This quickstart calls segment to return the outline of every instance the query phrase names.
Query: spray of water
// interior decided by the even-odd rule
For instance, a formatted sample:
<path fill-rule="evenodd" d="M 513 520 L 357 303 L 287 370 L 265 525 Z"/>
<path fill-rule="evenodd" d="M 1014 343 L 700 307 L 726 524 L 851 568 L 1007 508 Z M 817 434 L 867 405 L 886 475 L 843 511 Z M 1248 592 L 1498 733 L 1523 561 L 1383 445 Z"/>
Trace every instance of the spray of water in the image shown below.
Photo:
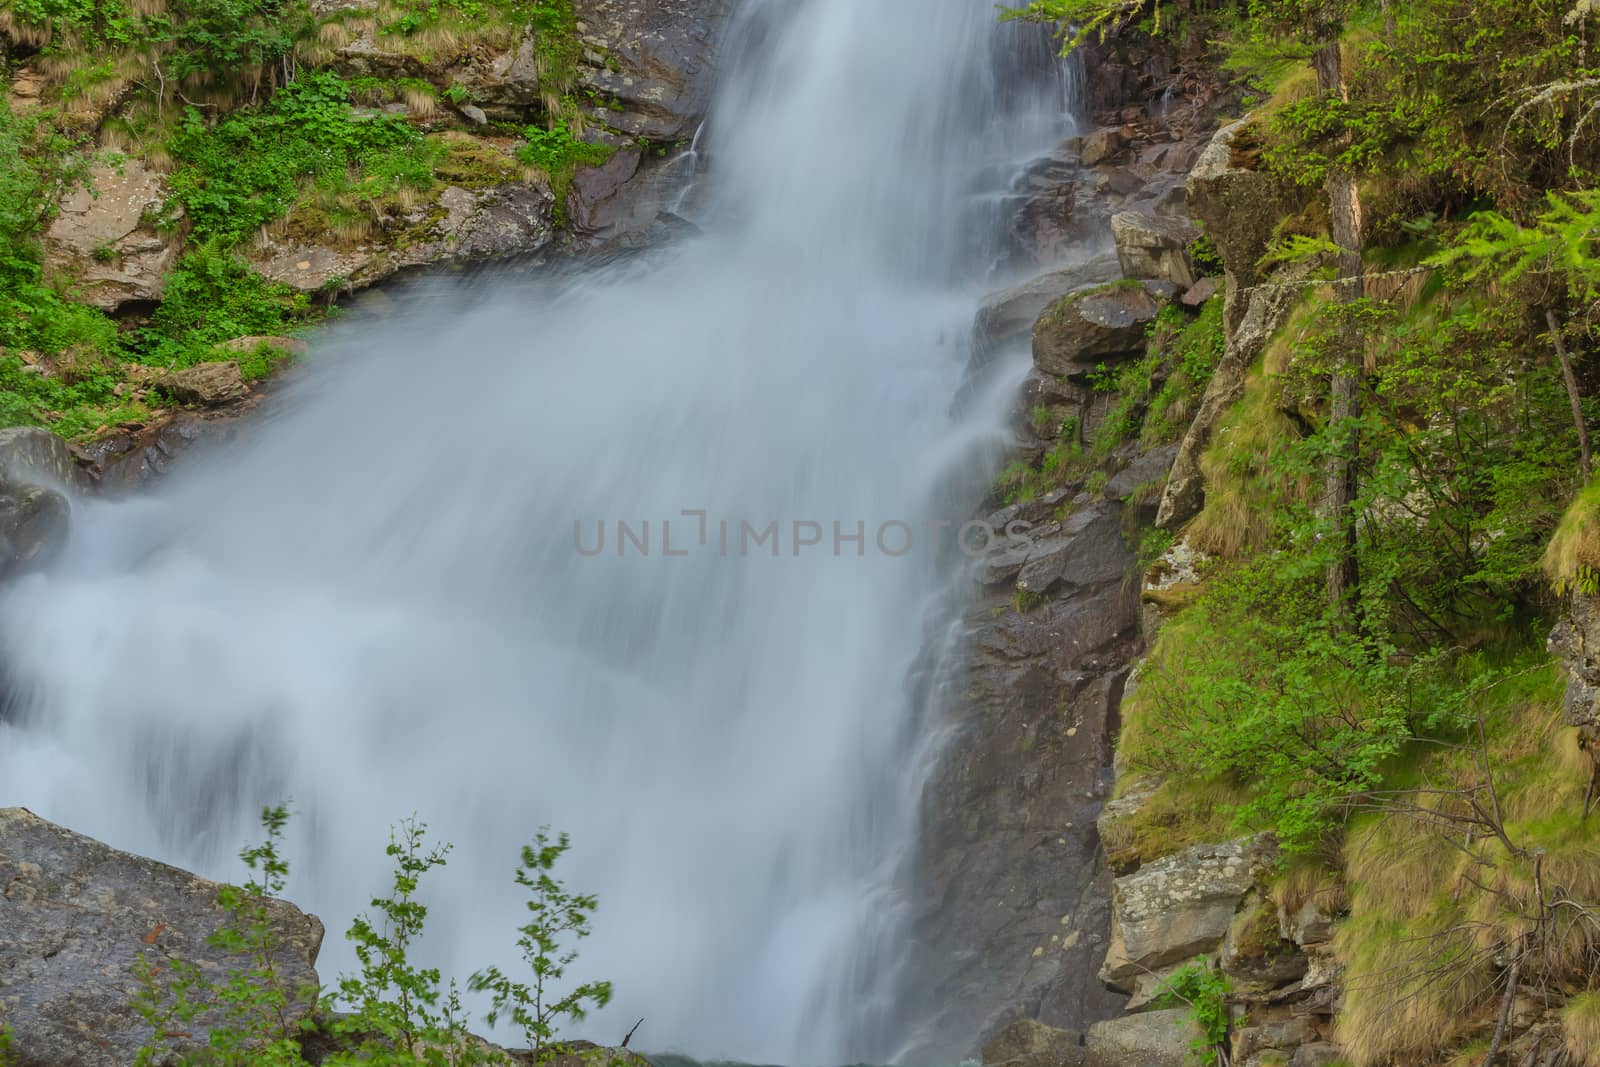
<path fill-rule="evenodd" d="M 338 929 L 382 885 L 387 824 L 415 810 L 457 849 L 434 889 L 428 954 L 454 974 L 508 959 L 520 905 L 509 879 L 519 845 L 543 822 L 574 834 L 564 877 L 601 903 L 575 977 L 613 979 L 616 1005 L 584 1030 L 611 1042 L 643 1015 L 638 1044 L 748 1060 L 815 1064 L 889 1055 L 894 1047 L 895 880 L 913 838 L 922 733 L 907 680 L 957 557 L 921 523 L 962 517 L 1003 404 L 991 398 L 953 406 L 966 370 L 972 308 L 1003 225 L 996 190 L 1014 161 L 1063 134 L 1060 72 L 1021 61 L 1018 30 L 997 30 L 991 5 L 964 0 L 749 0 L 730 36 L 725 87 L 704 135 L 715 160 L 702 233 L 648 259 L 567 278 L 424 288 L 394 317 L 337 326 L 244 441 L 195 460 L 152 496 L 82 506 L 68 559 L 9 590 L 0 615 L 13 707 L 0 730 L 0 803 L 18 803 L 120 845 L 226 877 L 261 805 L 293 797 L 292 896 Z M 737 533 L 778 521 L 782 546 L 719 549 L 720 522 Z M 915 530 L 915 550 L 893 557 L 874 541 L 890 521 Z M 618 520 L 650 529 L 649 551 L 617 552 Z M 818 523 L 822 543 L 794 555 L 795 521 Z M 323 970 L 350 962 L 331 937 Z"/>

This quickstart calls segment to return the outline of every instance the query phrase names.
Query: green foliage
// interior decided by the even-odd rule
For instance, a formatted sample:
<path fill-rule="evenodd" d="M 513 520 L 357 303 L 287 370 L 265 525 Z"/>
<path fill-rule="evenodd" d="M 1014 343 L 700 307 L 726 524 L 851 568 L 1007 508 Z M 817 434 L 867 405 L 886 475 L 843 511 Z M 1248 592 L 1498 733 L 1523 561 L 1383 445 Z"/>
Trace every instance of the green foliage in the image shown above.
<path fill-rule="evenodd" d="M 1239 829 L 1274 827 L 1287 852 L 1315 849 L 1336 826 L 1341 803 L 1378 787 L 1387 761 L 1399 753 L 1418 726 L 1449 720 L 1461 703 L 1437 661 L 1429 656 L 1404 663 L 1379 634 L 1345 631 L 1334 624 L 1321 583 L 1322 561 L 1315 552 L 1296 560 L 1279 555 L 1214 576 L 1202 598 L 1165 632 L 1140 679 L 1136 697 L 1137 732 L 1125 737 L 1124 754 L 1135 767 L 1237 783 L 1249 797 L 1235 812 Z"/>
<path fill-rule="evenodd" d="M 134 1062 L 140 1067 L 177 1062 L 182 1067 L 307 1067 L 301 1048 L 302 1033 L 319 1028 L 314 1018 L 290 1024 L 290 1006 L 315 1002 L 325 1016 L 319 1026 L 337 1048 L 318 1061 L 328 1067 L 476 1067 L 509 1064 L 508 1057 L 470 1035 L 456 983 L 444 983 L 439 969 L 419 966 L 411 956 L 423 932 L 428 910 L 419 893 L 424 874 L 445 865 L 450 846 L 426 847 L 427 826 L 411 816 L 392 829 L 386 853 L 394 864 L 389 894 L 370 900 L 372 911 L 355 919 L 346 936 L 354 945 L 360 972 L 340 977 L 337 993 L 318 999 L 316 989 L 288 990 L 277 966 L 282 947 L 272 922 L 271 897 L 282 893 L 290 870 L 280 850 L 289 810 L 280 805 L 262 811 L 266 840 L 240 853 L 251 875 L 244 886 L 222 886 L 216 899 L 227 920 L 206 942 L 240 961 L 220 979 L 190 960 L 151 961 L 142 954 L 132 971 L 140 987 L 130 1006 L 155 1031 Z M 569 893 L 550 872 L 570 841 L 541 830 L 524 850 L 516 881 L 530 891 L 529 922 L 519 929 L 519 947 L 533 974 L 531 983 L 513 981 L 492 967 L 471 977 L 471 989 L 492 994 L 491 1026 L 504 1016 L 521 1027 L 538 1063 L 547 1062 L 563 1048 L 554 1040 L 561 1020 L 582 1020 L 588 1006 L 604 1006 L 612 996 L 610 982 L 589 982 L 560 994 L 557 987 L 577 953 L 562 942 L 587 936 L 596 898 Z M 174 1049 L 201 1025 L 209 1030 L 205 1051 L 173 1058 Z M 0 1025 L 0 1067 L 5 1066 L 6 1030 Z"/>
<path fill-rule="evenodd" d="M 517 160 L 541 170 L 549 177 L 555 197 L 558 220 L 564 219 L 566 202 L 573 177 L 581 167 L 602 165 L 614 154 L 615 148 L 606 145 L 590 144 L 575 136 L 571 119 L 560 119 L 549 128 L 529 126 L 522 131 L 526 142 L 516 149 Z"/>
<path fill-rule="evenodd" d="M 1220 970 L 1214 969 L 1202 957 L 1181 968 L 1162 982 L 1163 991 L 1158 999 L 1159 1007 L 1174 1007 L 1181 1003 L 1189 1007 L 1191 1016 L 1203 1035 L 1194 1041 L 1191 1051 L 1197 1063 L 1210 1063 L 1214 1055 L 1214 1050 L 1227 1041 L 1229 1030 L 1228 997 L 1232 991 L 1229 979 Z"/>
<path fill-rule="evenodd" d="M 337 1065 L 361 1063 L 381 1067 L 457 1067 L 494 1062 L 467 1034 L 455 982 L 443 989 L 439 969 L 418 967 L 410 955 L 423 930 L 428 910 L 418 897 L 422 875 L 445 864 L 449 846 L 424 849 L 427 826 L 412 816 L 393 829 L 386 852 L 394 864 L 390 895 L 370 901 L 377 915 L 358 916 L 345 937 L 354 943 L 360 974 L 340 977 L 338 998 L 352 1009 L 352 1014 L 334 1021 L 331 1031 L 353 1049 L 333 1062 Z"/>
<path fill-rule="evenodd" d="M 1545 209 L 1524 226 L 1494 211 L 1476 213 L 1451 246 L 1429 259 L 1430 265 L 1457 268 L 1465 280 L 1478 281 L 1489 279 L 1510 283 L 1533 275 L 1551 275 L 1560 279 L 1572 299 L 1587 305 L 1600 298 L 1600 255 L 1596 255 L 1596 241 L 1600 236 L 1600 190 L 1579 190 L 1546 196 Z"/>
<path fill-rule="evenodd" d="M 131 1006 L 155 1032 L 135 1060 L 137 1067 L 164 1063 L 169 1049 L 203 1015 L 221 1020 L 210 1028 L 204 1063 L 218 1067 L 305 1067 L 299 1044 L 299 1028 L 289 1022 L 289 1010 L 294 1001 L 313 999 L 316 991 L 289 989 L 279 971 L 277 958 L 282 948 L 272 920 L 269 898 L 283 892 L 289 869 L 279 850 L 288 815 L 286 806 L 263 809 L 261 821 L 267 837 L 260 845 L 245 848 L 240 855 L 251 873 L 244 886 L 223 886 L 216 901 L 228 918 L 206 943 L 234 955 L 242 964 L 217 981 L 191 961 L 173 960 L 166 966 L 171 976 L 162 982 L 162 967 L 142 956 L 134 971 L 141 987 Z"/>
<path fill-rule="evenodd" d="M 1206 233 L 1202 233 L 1188 244 L 1187 250 L 1194 267 L 1202 276 L 1221 275 L 1225 268 L 1219 252 L 1210 236 Z"/>
<path fill-rule="evenodd" d="M 8 6 L 13 17 L 21 24 L 51 30 L 53 35 L 66 35 L 89 47 L 126 47 L 143 39 L 145 35 L 141 19 L 135 14 L 126 0 L 10 0 Z"/>
<path fill-rule="evenodd" d="M 261 226 L 284 214 L 301 196 L 306 185 L 331 191 L 358 207 L 368 207 L 403 188 L 429 189 L 438 150 L 402 119 L 389 115 L 357 116 L 350 104 L 350 86 L 331 72 L 306 72 L 277 92 L 266 106 L 239 111 L 211 126 L 197 109 L 189 108 L 168 148 L 180 165 L 171 178 L 174 199 L 194 225 L 194 239 L 230 245 L 254 233 Z"/>
<path fill-rule="evenodd" d="M 468 982 L 472 991 L 490 993 L 493 1004 L 488 1016 L 491 1026 L 504 1017 L 520 1028 L 538 1063 L 544 1063 L 559 1050 L 554 1043 L 559 1023 L 564 1019 L 576 1021 L 583 1019 L 589 1006 L 602 1007 L 612 998 L 610 981 L 585 982 L 558 996 L 554 988 L 576 957 L 576 951 L 563 946 L 566 938 L 581 939 L 589 935 L 589 916 L 598 904 L 594 896 L 570 893 L 551 873 L 557 861 L 570 847 L 566 833 L 552 840 L 547 830 L 541 829 L 531 844 L 524 846 L 515 881 L 529 891 L 529 921 L 519 928 L 518 947 L 532 974 L 531 983 L 513 980 L 494 966 L 474 974 Z"/>
<path fill-rule="evenodd" d="M 147 325 L 136 333 L 134 343 L 141 360 L 166 368 L 181 368 L 213 358 L 214 345 L 243 336 L 275 335 L 312 318 L 316 312 L 307 296 L 279 283 L 272 283 L 250 270 L 243 260 L 212 242 L 197 246 L 186 254 L 169 277 L 162 302 Z M 263 377 L 284 355 L 276 349 L 237 353 L 245 379 Z"/>
<path fill-rule="evenodd" d="M 237 72 L 259 70 L 287 55 L 293 43 L 288 22 L 284 17 L 283 0 L 173 0 L 165 18 L 152 19 L 148 25 L 153 44 L 171 47 L 170 74 L 178 79 L 205 75 L 224 76 Z"/>

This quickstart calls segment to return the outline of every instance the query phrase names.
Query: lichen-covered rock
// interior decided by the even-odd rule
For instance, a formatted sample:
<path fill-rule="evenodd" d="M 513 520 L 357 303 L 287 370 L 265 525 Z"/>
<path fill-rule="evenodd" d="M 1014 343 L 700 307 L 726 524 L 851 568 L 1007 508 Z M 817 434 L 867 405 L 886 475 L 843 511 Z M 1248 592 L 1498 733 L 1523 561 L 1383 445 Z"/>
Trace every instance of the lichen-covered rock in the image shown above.
<path fill-rule="evenodd" d="M 74 287 L 78 301 L 111 312 L 128 303 L 158 301 L 164 289 L 166 278 L 182 243 L 171 228 L 158 228 L 152 220 L 168 200 L 164 178 L 133 158 L 114 168 L 102 166 L 91 170 L 87 187 L 79 187 L 63 197 L 42 242 L 46 273 L 51 279 Z"/>
<path fill-rule="evenodd" d="M 1033 356 L 1036 367 L 1048 374 L 1080 378 L 1094 370 L 1099 362 L 1138 354 L 1145 349 L 1147 328 L 1159 312 L 1159 303 L 1146 288 L 1136 283 L 1123 282 L 1070 294 L 1052 303 L 1038 319 L 1033 331 Z"/>
<path fill-rule="evenodd" d="M 1344 1053 L 1336 1044 L 1319 1042 L 1301 1046 L 1295 1052 L 1288 1067 L 1329 1067 L 1344 1060 Z"/>
<path fill-rule="evenodd" d="M 1201 154 L 1187 181 L 1189 213 L 1203 224 L 1223 262 L 1226 276 L 1227 322 L 1231 332 L 1244 314 L 1243 294 L 1260 280 L 1259 262 L 1279 221 L 1295 207 L 1293 192 L 1278 179 L 1261 170 L 1245 165 L 1237 146 L 1251 128 L 1251 120 L 1247 118 L 1220 128 Z"/>
<path fill-rule="evenodd" d="M 243 380 L 238 362 L 229 360 L 201 363 L 167 374 L 156 380 L 155 385 L 177 402 L 209 407 L 230 403 L 245 398 L 249 391 Z"/>
<path fill-rule="evenodd" d="M 1083 1035 L 1075 1031 L 1049 1027 L 1033 1019 L 1021 1019 L 1009 1025 L 982 1048 L 980 1061 L 984 1067 L 1081 1067 L 1084 1060 Z"/>
<path fill-rule="evenodd" d="M 1139 853 L 1135 843 L 1133 829 L 1135 821 L 1158 786 L 1156 781 L 1148 780 L 1130 785 L 1121 796 L 1106 802 L 1097 819 L 1097 827 L 1108 865 L 1115 874 L 1123 875 L 1133 872 L 1139 866 Z"/>
<path fill-rule="evenodd" d="M 294 233 L 257 242 L 248 255 L 253 267 L 266 277 L 305 292 L 319 292 L 331 287 L 364 288 L 404 269 L 442 263 L 507 257 L 538 252 L 553 238 L 555 197 L 546 181 L 508 182 L 472 189 L 451 185 L 369 240 L 345 243 L 332 233 Z"/>
<path fill-rule="evenodd" d="M 1247 838 L 1226 844 L 1194 846 L 1178 854 L 1157 861 L 1116 880 L 1113 895 L 1113 941 L 1100 971 L 1100 979 L 1115 987 L 1127 989 L 1138 975 L 1219 948 L 1246 893 L 1254 886 L 1272 847 L 1261 838 Z"/>
<path fill-rule="evenodd" d="M 1233 981 L 1237 991 L 1245 995 L 1262 994 L 1299 981 L 1308 972 L 1309 962 L 1296 943 L 1282 935 L 1276 907 L 1266 901 L 1260 901 L 1240 914 L 1231 925 L 1220 955 L 1221 968 Z"/>
<path fill-rule="evenodd" d="M 995 347 L 1028 335 L 1046 307 L 1067 294 L 1115 281 L 1121 268 L 1113 255 L 1101 255 L 1082 263 L 1056 268 L 988 296 L 981 303 L 975 321 L 975 335 L 981 350 L 990 351 Z"/>
<path fill-rule="evenodd" d="M 288 355 L 297 356 L 304 355 L 310 348 L 305 342 L 295 338 L 278 335 L 250 335 L 229 340 L 216 346 L 219 351 L 247 354 L 255 352 L 265 348 Z"/>
<path fill-rule="evenodd" d="M 1280 1052 L 1280 1061 L 1287 1063 L 1299 1047 L 1320 1041 L 1320 1033 L 1313 1021 L 1305 1016 L 1289 1015 L 1238 1028 L 1232 1035 L 1232 1051 L 1234 1062 L 1242 1064 L 1254 1061 L 1267 1052 Z"/>
<path fill-rule="evenodd" d="M 1092 131 L 1079 140 L 1079 154 L 1081 162 L 1087 166 L 1093 166 L 1104 162 L 1113 157 L 1122 150 L 1127 138 L 1120 128 L 1105 128 Z"/>
<path fill-rule="evenodd" d="M 1563 702 L 1564 722 L 1578 729 L 1591 745 L 1600 742 L 1600 597 L 1575 591 L 1570 598 L 1566 616 L 1555 625 L 1548 639 L 1548 649 L 1567 671 L 1567 682 Z"/>
<path fill-rule="evenodd" d="M 1156 513 L 1155 525 L 1172 531 L 1200 512 L 1204 502 L 1204 480 L 1199 463 L 1217 424 L 1243 393 L 1246 374 L 1274 336 L 1285 324 L 1304 293 L 1301 283 L 1318 267 L 1310 261 L 1298 264 L 1274 278 L 1271 283 L 1253 288 L 1245 299 L 1246 312 L 1232 330 L 1223 355 L 1201 399 L 1200 405 L 1182 440 Z"/>
<path fill-rule="evenodd" d="M 1195 285 L 1198 279 L 1188 247 L 1199 235 L 1199 230 L 1187 221 L 1161 217 L 1136 211 L 1124 211 L 1113 216 L 1111 222 L 1112 232 L 1123 273 L 1128 278 L 1166 280 L 1186 291 Z"/>
<path fill-rule="evenodd" d="M 715 80 L 715 62 L 721 37 L 734 7 L 732 0 L 574 0 L 573 7 L 585 53 L 577 72 L 579 87 L 610 103 L 608 108 L 596 113 L 609 125 L 632 137 L 644 137 L 653 141 L 673 141 L 691 138 L 705 115 Z"/>
<path fill-rule="evenodd" d="M 71 449 L 65 440 L 45 429 L 34 427 L 0 428 L 0 483 L 30 482 L 68 490 L 80 490 L 87 487 L 87 481 L 78 467 Z"/>
<path fill-rule="evenodd" d="M 1097 1023 L 1089 1028 L 1086 1035 L 1086 1067 L 1191 1067 L 1191 1045 L 1204 1037 L 1187 1008 L 1142 1013 Z"/>
<path fill-rule="evenodd" d="M 183 958 L 219 976 L 239 967 L 239 960 L 206 943 L 228 918 L 217 902 L 218 885 L 174 868 L 119 851 L 48 822 L 21 808 L 0 809 L 0 1010 L 11 1030 L 16 1067 L 127 1067 L 152 1033 L 131 1007 L 140 986 L 133 969 L 141 956 L 153 962 Z M 322 923 L 286 902 L 268 901 L 268 917 L 281 947 L 273 959 L 281 980 L 292 990 L 317 987 L 315 961 L 323 936 Z M 191 1051 L 202 1048 L 217 1017 L 207 1012 L 196 1019 L 179 1043 Z M 299 996 L 288 1007 L 291 1026 L 311 1010 L 311 999 Z"/>

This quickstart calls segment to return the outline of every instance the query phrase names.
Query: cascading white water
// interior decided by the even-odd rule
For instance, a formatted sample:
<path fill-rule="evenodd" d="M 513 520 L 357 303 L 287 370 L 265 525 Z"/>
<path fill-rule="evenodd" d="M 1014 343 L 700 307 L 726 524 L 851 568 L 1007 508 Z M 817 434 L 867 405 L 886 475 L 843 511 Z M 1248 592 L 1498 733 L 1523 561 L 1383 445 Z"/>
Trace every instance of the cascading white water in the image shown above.
<path fill-rule="evenodd" d="M 750 0 L 706 138 L 716 162 L 702 234 L 648 260 L 536 285 L 504 279 L 434 297 L 384 322 L 336 326 L 246 441 L 196 459 L 154 495 L 81 507 L 68 559 L 10 589 L 0 619 L 13 706 L 0 732 L 0 803 L 17 803 L 124 847 L 228 877 L 261 805 L 293 798 L 291 895 L 339 930 L 384 882 L 386 826 L 415 810 L 457 848 L 433 887 L 427 954 L 455 975 L 511 958 L 520 902 L 510 878 L 519 845 L 545 822 L 574 835 L 561 875 L 601 904 L 573 977 L 613 979 L 617 1000 L 583 1034 L 612 1042 L 641 1015 L 640 1046 L 759 1061 L 830 1063 L 886 1055 L 894 1046 L 895 879 L 912 835 L 918 786 L 916 709 L 905 682 L 957 553 L 948 531 L 936 556 L 927 519 L 960 521 L 969 503 L 972 444 L 997 430 L 1000 402 L 951 405 L 964 380 L 974 299 L 1002 222 L 984 182 L 1064 132 L 1063 99 L 1009 82 L 992 6 L 975 0 Z M 893 520 L 912 526 L 915 549 L 891 558 L 874 535 Z M 618 519 L 650 534 L 649 553 L 618 547 Z M 794 552 L 795 521 L 818 523 L 823 543 Z M 779 522 L 780 554 L 739 536 Z M 325 977 L 349 960 L 336 935 L 324 953 Z M 833 524 L 867 539 L 834 547 Z M 730 552 L 720 552 L 719 519 L 731 526 Z"/>

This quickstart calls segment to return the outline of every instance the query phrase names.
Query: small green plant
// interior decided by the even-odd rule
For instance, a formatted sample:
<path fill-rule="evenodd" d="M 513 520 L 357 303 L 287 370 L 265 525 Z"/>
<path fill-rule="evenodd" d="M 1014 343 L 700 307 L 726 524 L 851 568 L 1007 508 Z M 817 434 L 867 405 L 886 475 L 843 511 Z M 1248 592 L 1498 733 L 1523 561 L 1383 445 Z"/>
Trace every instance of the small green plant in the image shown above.
<path fill-rule="evenodd" d="M 1215 1050 L 1227 1040 L 1230 1027 L 1227 999 L 1232 990 L 1227 976 L 1217 969 L 1213 969 L 1203 957 L 1181 968 L 1162 982 L 1164 990 L 1158 1002 L 1162 1007 L 1174 1007 L 1181 1003 L 1190 1009 L 1191 1017 L 1198 1026 L 1202 1035 L 1191 1044 L 1191 1054 L 1197 1064 L 1211 1063 Z"/>
<path fill-rule="evenodd" d="M 546 827 L 538 831 L 532 843 L 523 847 L 515 882 L 528 890 L 529 921 L 519 928 L 518 947 L 532 974 L 531 982 L 515 981 L 493 966 L 474 974 L 468 982 L 471 990 L 490 994 L 492 1007 L 487 1017 L 491 1026 L 504 1017 L 519 1027 L 537 1063 L 546 1063 L 561 1051 L 555 1037 L 561 1020 L 581 1021 L 590 1007 L 602 1007 L 609 1002 L 613 991 L 610 981 L 585 982 L 560 995 L 555 990 L 577 953 L 563 944 L 567 938 L 581 939 L 589 935 L 589 916 L 598 904 L 595 896 L 570 893 L 551 873 L 559 859 L 571 846 L 566 833 L 552 840 Z"/>
<path fill-rule="evenodd" d="M 131 1006 L 155 1032 L 135 1058 L 136 1067 L 149 1067 L 167 1061 L 175 1043 L 188 1036 L 195 1021 L 205 1014 L 220 1018 L 209 1030 L 206 1054 L 183 1057 L 181 1063 L 201 1062 L 218 1067 L 305 1067 L 298 1040 L 300 1024 L 289 1021 L 293 1004 L 315 999 L 315 990 L 290 989 L 279 969 L 278 959 L 282 946 L 271 916 L 270 898 L 283 892 L 289 869 L 279 850 L 289 811 L 282 805 L 264 809 L 260 818 L 267 839 L 239 853 L 251 874 L 244 886 L 222 886 L 216 901 L 228 918 L 207 940 L 208 945 L 232 954 L 242 964 L 217 981 L 192 961 L 172 960 L 167 967 L 171 977 L 163 984 L 161 965 L 141 956 L 133 971 L 141 987 Z"/>
<path fill-rule="evenodd" d="M 351 1063 L 388 1064 L 397 1067 L 461 1067 L 492 1062 L 492 1058 L 467 1036 L 459 994 L 453 981 L 444 989 L 439 969 L 418 967 L 409 957 L 423 931 L 428 909 L 417 896 L 423 874 L 445 865 L 449 845 L 424 849 L 427 826 L 412 816 L 392 829 L 386 852 L 395 866 L 389 895 L 370 901 L 376 915 L 358 916 L 345 936 L 353 943 L 361 967 L 359 975 L 340 977 L 338 999 L 351 1007 L 353 1013 L 335 1022 L 332 1031 L 358 1045 Z"/>
<path fill-rule="evenodd" d="M 526 143 L 515 150 L 518 161 L 542 171 L 548 176 L 556 199 L 557 221 L 565 219 L 567 198 L 572 181 L 578 170 L 584 167 L 602 165 L 616 152 L 612 146 L 588 143 L 576 137 L 571 119 L 559 119 L 548 128 L 537 126 L 524 127 L 523 133 Z"/>
<path fill-rule="evenodd" d="M 1194 268 L 1200 275 L 1205 276 L 1221 274 L 1224 269 L 1223 261 L 1211 237 L 1207 234 L 1203 233 L 1188 244 L 1187 250 Z"/>

